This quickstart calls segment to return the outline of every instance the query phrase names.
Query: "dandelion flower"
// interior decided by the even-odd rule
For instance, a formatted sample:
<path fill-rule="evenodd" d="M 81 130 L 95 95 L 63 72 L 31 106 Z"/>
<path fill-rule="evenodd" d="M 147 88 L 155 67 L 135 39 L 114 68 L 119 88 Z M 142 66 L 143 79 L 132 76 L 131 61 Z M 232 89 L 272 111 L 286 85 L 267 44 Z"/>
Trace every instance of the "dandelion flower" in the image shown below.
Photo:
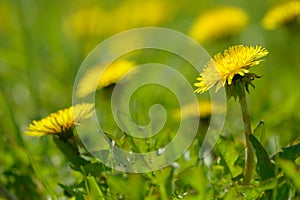
<path fill-rule="evenodd" d="M 64 19 L 64 21 L 63 25 L 64 31 L 69 37 L 73 37 L 79 39 L 98 36 L 107 33 L 108 30 L 111 30 L 111 21 L 116 21 L 109 15 L 111 14 L 99 7 L 94 7 L 92 8 L 85 8 L 75 11 L 77 12 L 72 13 Z M 107 19 L 111 19 L 112 20 L 107 20 Z"/>
<path fill-rule="evenodd" d="M 245 28 L 248 23 L 248 16 L 242 9 L 234 7 L 220 7 L 209 11 L 198 17 L 192 26 L 190 32 L 191 37 L 200 42 L 204 42 L 237 34 L 241 32 Z"/>
<path fill-rule="evenodd" d="M 281 26 L 291 24 L 296 22 L 300 23 L 300 1 L 290 1 L 272 8 L 267 12 L 263 18 L 262 23 L 263 27 L 268 30 L 272 30 L 276 29 Z"/>
<path fill-rule="evenodd" d="M 101 88 L 109 86 L 109 85 L 117 83 L 121 77 L 134 67 L 134 63 L 130 61 L 126 60 L 120 60 L 113 63 L 102 73 L 102 72 L 105 67 L 106 66 L 103 66 L 97 65 L 88 70 L 87 72 L 80 81 L 78 85 L 78 90 L 77 88 L 76 95 L 79 97 L 83 97 L 91 93 L 97 89 L 101 89 Z"/>
<path fill-rule="evenodd" d="M 76 125 L 80 124 L 80 122 L 91 117 L 93 114 L 93 110 L 94 104 L 86 103 L 81 103 L 83 104 L 78 104 L 62 110 L 56 111 L 58 112 L 53 113 L 46 117 L 38 121 L 34 121 L 27 127 L 27 131 L 24 132 L 25 135 L 32 136 L 42 136 L 52 134 L 60 134 L 67 133 L 74 129 Z"/>
<path fill-rule="evenodd" d="M 233 46 L 226 50 L 225 50 L 223 54 L 219 53 L 212 58 L 205 66 L 203 71 L 197 79 L 199 81 L 193 85 L 198 88 L 194 92 L 201 93 L 206 91 L 212 87 L 216 85 L 216 91 L 226 84 L 231 85 L 235 76 L 248 77 L 252 80 L 254 78 L 259 77 L 253 73 L 249 73 L 249 67 L 257 65 L 262 61 L 261 58 L 267 55 L 268 51 L 264 48 L 260 46 L 250 46 L 236 45 L 238 46 Z"/>
<path fill-rule="evenodd" d="M 214 111 L 216 111 L 218 113 L 222 113 L 224 112 L 224 108 L 222 106 L 215 104 L 214 104 L 210 101 L 206 100 L 199 100 L 196 104 L 194 103 L 189 104 L 185 105 L 181 108 L 175 110 L 174 112 L 174 116 L 176 119 L 180 119 L 182 118 L 184 119 L 189 118 L 193 118 L 195 117 L 204 119 L 210 117 L 212 113 L 212 107 L 214 106 Z M 198 107 L 198 113 L 197 110 L 197 105 Z"/>
<path fill-rule="evenodd" d="M 81 9 L 73 13 L 66 17 L 63 24 L 65 33 L 70 37 L 79 38 L 93 37 L 101 35 L 107 35 L 113 34 L 132 28 L 143 26 L 157 26 L 163 22 L 167 21 L 172 14 L 173 6 L 172 4 L 165 1 L 154 0 L 144 1 L 134 0 L 132 1 L 125 1 L 119 4 L 111 10 L 107 11 L 100 7 L 86 8 Z M 168 9 L 168 13 L 164 12 Z"/>

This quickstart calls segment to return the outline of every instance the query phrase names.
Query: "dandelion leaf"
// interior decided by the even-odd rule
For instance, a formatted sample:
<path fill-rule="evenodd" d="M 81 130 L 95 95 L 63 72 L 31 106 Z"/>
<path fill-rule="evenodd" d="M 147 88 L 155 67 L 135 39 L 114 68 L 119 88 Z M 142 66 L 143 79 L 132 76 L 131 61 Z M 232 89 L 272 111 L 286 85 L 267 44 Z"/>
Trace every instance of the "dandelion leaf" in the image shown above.
<path fill-rule="evenodd" d="M 265 132 L 265 124 L 263 120 L 260 120 L 257 124 L 253 132 L 253 135 L 261 142 L 263 139 Z"/>
<path fill-rule="evenodd" d="M 265 180 L 274 177 L 275 173 L 275 169 L 274 165 L 271 161 L 267 152 L 260 142 L 257 139 L 252 133 L 251 135 L 250 133 L 249 138 L 254 149 L 257 160 L 257 162 L 256 169 L 257 173 L 261 179 L 261 180 Z"/>
<path fill-rule="evenodd" d="M 283 151 L 279 152 L 272 157 L 272 159 L 275 159 L 277 157 L 283 158 L 284 159 L 293 160 L 297 159 L 300 155 L 300 143 L 297 144 L 292 146 L 282 148 L 282 150 Z"/>
<path fill-rule="evenodd" d="M 235 147 L 234 143 L 231 141 L 222 136 L 221 136 L 217 142 L 216 147 L 216 149 L 221 158 L 226 164 L 226 166 L 230 172 L 232 176 L 232 178 L 237 176 L 242 173 L 242 167 L 236 164 L 236 162 L 239 157 L 239 153 Z"/>
<path fill-rule="evenodd" d="M 87 176 L 86 179 L 86 185 L 87 189 L 88 199 L 92 200 L 96 199 L 94 200 L 105 200 L 104 196 L 97 183 L 94 177 L 92 176 Z"/>

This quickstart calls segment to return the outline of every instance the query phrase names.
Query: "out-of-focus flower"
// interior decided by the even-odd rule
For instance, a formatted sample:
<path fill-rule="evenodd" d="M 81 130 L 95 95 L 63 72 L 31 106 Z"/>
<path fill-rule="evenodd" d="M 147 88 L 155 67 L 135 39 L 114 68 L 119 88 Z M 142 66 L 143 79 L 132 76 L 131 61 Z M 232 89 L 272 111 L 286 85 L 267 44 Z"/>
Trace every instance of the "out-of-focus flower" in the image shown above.
<path fill-rule="evenodd" d="M 199 42 L 206 42 L 221 38 L 227 37 L 233 35 L 235 35 L 239 33 L 245 28 L 248 23 L 248 16 L 242 9 L 235 7 L 220 7 L 208 11 L 198 17 L 192 26 L 190 30 L 190 35 Z"/>
<path fill-rule="evenodd" d="M 64 26 L 66 33 L 70 36 L 77 38 L 84 38 L 92 36 L 96 36 L 110 34 L 114 34 L 128 29 L 137 27 L 142 26 L 157 26 L 163 22 L 169 19 L 174 9 L 172 4 L 165 1 L 154 0 L 146 1 L 130 0 L 132 1 L 125 1 L 118 6 L 112 10 L 108 11 L 103 9 L 99 7 L 91 8 L 85 8 L 74 13 L 69 16 L 65 19 Z"/>
<path fill-rule="evenodd" d="M 56 111 L 58 112 L 53 113 L 46 117 L 38 121 L 34 120 L 27 128 L 27 131 L 24 132 L 25 135 L 32 136 L 42 136 L 51 134 L 61 134 L 68 133 L 73 130 L 75 126 L 80 124 L 83 120 L 90 118 L 93 114 L 93 110 L 94 104 L 88 103 L 81 103 L 83 104 L 78 104 L 62 110 Z"/>
<path fill-rule="evenodd" d="M 177 119 L 196 118 L 202 118 L 202 119 L 210 117 L 212 114 L 212 107 L 214 107 L 213 111 L 218 112 L 215 114 L 219 114 L 225 112 L 224 108 L 219 105 L 215 104 L 212 104 L 211 101 L 205 100 L 199 100 L 196 104 L 194 103 L 188 104 L 184 106 L 180 109 L 176 109 L 174 112 L 174 117 Z M 197 108 L 198 106 L 198 109 L 194 109 Z M 196 111 L 198 110 L 199 112 Z"/>
<path fill-rule="evenodd" d="M 5 1 L 1 1 L 0 4 L 0 27 L 1 35 L 11 29 L 12 29 L 14 25 L 16 26 L 13 21 L 13 9 L 9 6 L 8 1 L 6 4 Z"/>
<path fill-rule="evenodd" d="M 105 65 L 103 66 L 97 65 L 89 69 L 80 81 L 77 88 L 76 95 L 79 97 L 83 97 L 89 94 L 97 89 L 101 89 L 102 88 L 118 82 L 118 80 L 130 70 L 134 67 L 134 63 L 130 61 L 126 60 L 120 60 L 113 63 L 109 66 L 105 69 Z M 104 72 L 103 73 L 104 68 L 105 70 Z"/>
<path fill-rule="evenodd" d="M 300 1 L 291 1 L 278 5 L 272 8 L 267 12 L 263 18 L 262 23 L 263 27 L 268 30 L 272 30 L 276 29 L 281 26 L 296 23 L 300 23 Z"/>
<path fill-rule="evenodd" d="M 257 65 L 263 60 L 260 59 L 268 54 L 268 51 L 264 48 L 260 46 L 255 47 L 251 46 L 236 45 L 228 48 L 230 49 L 225 50 L 223 54 L 219 53 L 212 58 L 204 67 L 203 71 L 197 79 L 199 81 L 193 85 L 198 88 L 194 91 L 198 93 L 203 93 L 208 90 L 212 87 L 216 85 L 216 91 L 226 84 L 231 85 L 235 76 L 248 77 L 250 82 L 251 81 L 258 76 L 257 75 L 249 72 L 249 67 Z"/>
<path fill-rule="evenodd" d="M 89 37 L 101 34 L 105 29 L 111 22 L 107 13 L 101 9 L 97 7 L 92 8 L 80 10 L 68 16 L 64 22 L 64 27 L 66 34 L 72 37 L 78 38 L 82 38 Z"/>

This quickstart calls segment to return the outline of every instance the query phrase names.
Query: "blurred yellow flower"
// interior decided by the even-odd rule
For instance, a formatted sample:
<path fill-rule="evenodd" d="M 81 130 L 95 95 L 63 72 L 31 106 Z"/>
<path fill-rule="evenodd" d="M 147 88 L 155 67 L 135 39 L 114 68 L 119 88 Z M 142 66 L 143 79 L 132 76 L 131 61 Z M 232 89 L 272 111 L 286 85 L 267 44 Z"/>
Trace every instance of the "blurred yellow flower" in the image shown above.
<path fill-rule="evenodd" d="M 13 29 L 13 13 L 14 13 L 12 8 L 11 8 L 9 3 L 4 1 L 1 1 L 0 4 L 0 28 L 1 34 L 6 33 L 11 30 L 12 27 Z"/>
<path fill-rule="evenodd" d="M 205 42 L 220 38 L 238 34 L 245 28 L 248 23 L 248 16 L 242 9 L 235 7 L 219 7 L 206 12 L 198 17 L 191 27 L 190 32 L 190 36 L 199 42 Z"/>
<path fill-rule="evenodd" d="M 116 28 L 115 32 L 119 32 L 119 31 L 140 26 L 156 26 L 163 22 L 167 20 L 172 16 L 173 10 L 173 4 L 167 1 L 153 0 L 144 1 L 136 0 L 131 0 L 123 4 L 114 11 L 114 15 L 117 23 L 114 27 Z"/>
<path fill-rule="evenodd" d="M 212 106 L 214 106 L 214 111 L 221 113 L 225 111 L 224 108 L 216 104 L 212 104 L 211 101 L 205 100 L 199 100 L 196 104 L 194 103 L 188 104 L 184 106 L 181 108 L 175 110 L 173 114 L 173 116 L 177 119 L 196 118 L 202 118 L 202 119 L 210 117 L 212 113 Z M 195 109 L 198 105 L 198 108 L 199 112 L 197 112 L 197 109 Z"/>
<path fill-rule="evenodd" d="M 81 38 L 88 37 L 101 34 L 103 31 L 104 27 L 110 26 L 108 25 L 112 22 L 110 22 L 109 17 L 107 13 L 101 9 L 97 7 L 93 7 L 95 8 L 87 9 L 83 9 L 76 12 L 66 18 L 64 22 L 64 28 L 67 35 L 77 38 Z"/>
<path fill-rule="evenodd" d="M 93 110 L 94 104 L 88 103 L 81 103 L 83 104 L 78 104 L 62 110 L 56 111 L 58 112 L 53 113 L 46 117 L 38 121 L 34 120 L 27 128 L 27 131 L 24 132 L 25 135 L 32 136 L 42 136 L 50 134 L 59 134 L 66 133 L 72 130 L 75 126 L 80 124 L 80 122 L 91 117 L 93 114 Z"/>
<path fill-rule="evenodd" d="M 241 45 L 237 45 L 229 48 L 230 49 L 225 50 L 223 54 L 219 53 L 212 58 L 204 67 L 203 71 L 197 79 L 199 81 L 193 85 L 198 88 L 194 92 L 201 93 L 206 91 L 212 87 L 216 85 L 216 91 L 226 84 L 230 85 L 232 82 L 235 75 L 246 76 L 249 72 L 249 67 L 260 64 L 259 63 L 264 60 L 259 59 L 268 54 L 268 51 L 264 48 L 260 46 L 250 47 Z"/>
<path fill-rule="evenodd" d="M 109 11 L 103 9 L 99 7 L 89 8 L 85 8 L 74 13 L 67 17 L 64 22 L 64 28 L 67 35 L 77 38 L 83 38 L 92 36 L 96 36 L 108 34 L 114 34 L 128 29 L 137 27 L 142 26 L 156 26 L 165 21 L 172 15 L 173 8 L 172 4 L 165 1 L 153 0 L 147 1 L 131 0 L 129 1 L 125 1 L 123 2 L 115 8 Z"/>
<path fill-rule="evenodd" d="M 267 12 L 263 18 L 262 23 L 263 27 L 268 30 L 273 30 L 283 25 L 287 25 L 296 22 L 300 23 L 300 1 L 290 1 L 283 4 L 276 6 L 272 8 Z"/>
<path fill-rule="evenodd" d="M 101 89 L 101 88 L 109 86 L 109 85 L 117 83 L 122 76 L 124 75 L 130 70 L 134 67 L 134 63 L 130 61 L 126 60 L 120 60 L 113 63 L 109 66 L 105 69 L 106 66 L 101 66 L 97 65 L 89 69 L 83 77 L 78 84 L 78 89 L 77 87 L 76 95 L 79 97 L 83 97 L 91 93 L 97 89 Z M 103 70 L 104 68 L 105 70 L 104 73 Z"/>

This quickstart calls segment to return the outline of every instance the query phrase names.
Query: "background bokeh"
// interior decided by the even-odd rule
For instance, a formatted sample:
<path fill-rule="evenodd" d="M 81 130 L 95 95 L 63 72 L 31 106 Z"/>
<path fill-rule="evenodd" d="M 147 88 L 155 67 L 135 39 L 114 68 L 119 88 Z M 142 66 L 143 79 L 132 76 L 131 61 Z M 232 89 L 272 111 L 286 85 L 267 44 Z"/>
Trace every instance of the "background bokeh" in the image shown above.
<path fill-rule="evenodd" d="M 70 184 L 74 182 L 79 175 L 71 171 L 62 154 L 55 146 L 50 137 L 32 138 L 23 135 L 27 125 L 34 119 L 39 119 L 61 108 L 69 107 L 72 103 L 72 91 L 76 74 L 83 60 L 96 45 L 110 36 L 128 29 L 147 26 L 158 26 L 172 29 L 189 35 L 191 28 L 198 17 L 211 9 L 222 6 L 234 6 L 243 10 L 248 16 L 247 25 L 237 33 L 233 35 L 201 42 L 201 44 L 211 56 L 233 45 L 239 44 L 250 45 L 260 45 L 268 49 L 270 53 L 260 65 L 252 69 L 263 78 L 255 80 L 255 89 L 251 88 L 248 96 L 250 115 L 253 126 L 260 120 L 264 120 L 266 128 L 263 142 L 271 155 L 282 147 L 299 138 L 300 126 L 300 108 L 298 104 L 300 97 L 299 83 L 300 67 L 299 57 L 300 53 L 300 40 L 299 27 L 280 27 L 275 30 L 265 30 L 260 22 L 269 8 L 283 1 L 267 0 L 240 1 L 228 0 L 212 0 L 208 1 L 184 0 L 155 0 L 145 1 L 131 0 L 127 1 L 115 0 L 64 1 L 54 0 L 0 0 L 0 149 L 0 183 L 13 193 L 19 194 L 29 192 L 37 199 L 63 196 L 62 190 L 57 183 Z M 223 134 L 233 136 L 243 141 L 243 129 L 240 112 L 235 100 L 231 99 L 228 104 L 227 116 Z M 132 56 L 138 64 L 153 62 L 172 65 L 184 72 L 182 60 L 149 50 Z M 175 109 L 178 105 L 172 96 L 171 101 L 159 102 Z M 195 70 L 187 72 L 192 85 L 198 74 L 194 74 Z M 98 95 L 105 95 L 106 91 L 100 91 Z M 213 25 L 218 26 L 218 21 L 212 21 Z M 136 95 L 142 97 L 148 93 L 142 93 Z"/>

